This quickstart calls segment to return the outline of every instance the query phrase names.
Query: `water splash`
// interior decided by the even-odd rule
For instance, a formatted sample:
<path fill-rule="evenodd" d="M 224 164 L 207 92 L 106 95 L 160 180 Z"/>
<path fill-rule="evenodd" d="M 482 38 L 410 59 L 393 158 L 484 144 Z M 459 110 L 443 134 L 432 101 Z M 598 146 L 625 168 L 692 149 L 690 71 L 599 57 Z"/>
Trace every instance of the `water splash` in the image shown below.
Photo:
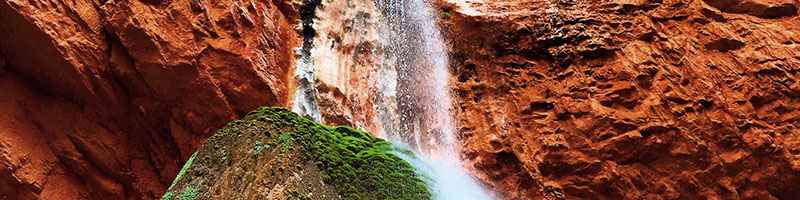
<path fill-rule="evenodd" d="M 467 175 L 467 172 L 447 161 L 439 159 L 432 159 L 426 156 L 416 156 L 402 152 L 394 152 L 394 154 L 403 159 L 413 166 L 417 171 L 425 175 L 424 180 L 428 185 L 433 195 L 434 199 L 443 200 L 475 200 L 492 199 L 490 195 L 471 177 Z"/>
<path fill-rule="evenodd" d="M 448 57 L 443 41 L 435 24 L 436 16 L 429 8 L 425 0 L 375 0 L 380 15 L 379 34 L 382 53 L 382 60 L 379 72 L 380 79 L 375 100 L 384 135 L 387 140 L 407 146 L 416 152 L 419 158 L 401 153 L 396 154 L 406 160 L 418 170 L 430 178 L 428 182 L 436 199 L 491 199 L 490 195 L 463 169 L 457 152 L 459 145 L 453 117 L 450 111 L 452 104 L 451 92 L 448 84 L 450 76 L 448 69 Z"/>

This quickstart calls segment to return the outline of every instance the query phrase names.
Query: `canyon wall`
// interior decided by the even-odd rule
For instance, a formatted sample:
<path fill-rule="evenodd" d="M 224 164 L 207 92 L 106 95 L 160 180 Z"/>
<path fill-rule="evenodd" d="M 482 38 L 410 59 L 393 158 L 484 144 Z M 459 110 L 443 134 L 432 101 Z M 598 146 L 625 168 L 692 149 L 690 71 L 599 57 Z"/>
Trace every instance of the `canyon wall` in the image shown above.
<path fill-rule="evenodd" d="M 786 198 L 800 196 L 800 150 L 800 81 L 800 32 L 797 0 L 516 0 L 474 1 L 434 0 L 434 8 L 449 49 L 453 91 L 465 166 L 503 199 L 642 198 Z M 157 198 L 163 194 L 182 165 L 212 132 L 260 105 L 289 106 L 294 94 L 293 65 L 303 36 L 298 11 L 302 12 L 300 1 L 120 0 L 98 1 L 37 1 L 3 0 L 0 5 L 0 199 L 80 199 Z M 314 61 L 314 87 L 323 125 L 349 125 L 382 136 L 381 117 L 376 111 L 376 103 L 395 104 L 401 97 L 378 92 L 398 83 L 383 52 L 381 32 L 393 31 L 377 25 L 378 15 L 373 0 L 307 1 L 320 4 L 315 11 L 310 53 Z"/>
<path fill-rule="evenodd" d="M 611 0 L 589 1 L 562 0 L 556 1 L 540 0 L 460 1 L 445 0 L 438 2 L 442 28 L 451 46 L 459 115 L 466 163 L 480 178 L 506 198 L 514 199 L 547 198 L 562 199 L 707 199 L 790 199 L 800 196 L 800 113 L 800 18 L 797 11 L 800 2 L 793 0 Z"/>
<path fill-rule="evenodd" d="M 387 80 L 379 80 L 381 49 L 378 34 L 379 29 L 374 5 L 371 0 L 351 0 L 347 1 L 319 1 L 320 6 L 316 9 L 313 27 L 315 35 L 306 39 L 311 40 L 310 55 L 313 61 L 314 71 L 314 87 L 316 91 L 316 98 L 321 116 L 320 123 L 328 125 L 344 125 L 353 127 L 379 135 L 383 132 L 374 106 L 378 100 L 375 96 L 380 83 Z"/>
<path fill-rule="evenodd" d="M 800 36 L 798 30 L 797 1 L 744 1 L 687 0 L 657 1 L 464 1 L 442 0 L 432 2 L 449 46 L 453 91 L 458 99 L 453 111 L 458 115 L 464 164 L 502 198 L 512 199 L 549 198 L 712 198 L 785 198 L 800 195 L 793 185 L 800 184 L 800 137 L 798 130 L 800 84 L 795 78 L 800 70 Z M 331 124 L 353 125 L 380 135 L 374 103 L 399 100 L 398 96 L 380 96 L 376 90 L 393 84 L 384 72 L 391 68 L 380 55 L 385 49 L 379 45 L 381 27 L 375 24 L 379 14 L 370 10 L 369 2 L 347 1 L 343 2 L 324 2 L 316 25 L 318 34 L 315 40 L 317 83 L 322 121 Z M 343 6 L 364 11 L 342 10 Z"/>
<path fill-rule="evenodd" d="M 152 0 L 114 1 L 37 1 L 5 0 L 0 3 L 0 121 L 0 199 L 120 199 L 124 198 L 143 199 L 160 198 L 180 167 L 208 136 L 228 122 L 259 106 L 272 105 L 284 106 L 288 103 L 291 68 L 300 36 L 296 27 L 300 2 L 284 1 L 228 1 L 188 0 L 166 1 Z"/>

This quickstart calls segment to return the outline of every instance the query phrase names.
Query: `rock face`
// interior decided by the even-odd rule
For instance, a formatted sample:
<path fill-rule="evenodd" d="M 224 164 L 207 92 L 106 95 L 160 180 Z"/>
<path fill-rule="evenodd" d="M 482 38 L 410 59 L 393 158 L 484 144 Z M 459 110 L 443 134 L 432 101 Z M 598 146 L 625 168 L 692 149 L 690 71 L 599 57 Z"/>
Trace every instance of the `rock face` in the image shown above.
<path fill-rule="evenodd" d="M 365 132 L 346 127 L 328 127 L 299 116 L 285 108 L 262 107 L 249 113 L 242 119 L 231 122 L 209 139 L 205 143 L 187 162 L 162 200 L 179 199 L 430 199 L 431 195 L 421 177 L 410 164 L 390 152 L 403 150 L 392 147 L 390 143 Z"/>
<path fill-rule="evenodd" d="M 315 86 L 317 92 L 315 96 L 321 116 L 321 123 L 328 125 L 343 125 L 355 127 L 379 135 L 383 132 L 381 128 L 379 119 L 374 107 L 376 99 L 375 95 L 380 83 L 379 76 L 381 50 L 379 47 L 381 38 L 377 37 L 379 29 L 373 1 L 320 1 L 320 8 L 316 9 L 313 27 L 315 34 L 311 39 L 310 55 L 313 59 Z"/>
<path fill-rule="evenodd" d="M 155 1 L 35 1 L 7 0 L 0 2 L 0 115 L 0 198 L 21 199 L 119 199 L 123 198 L 152 199 L 162 195 L 179 168 L 212 132 L 226 123 L 261 105 L 285 105 L 288 100 L 288 80 L 294 58 L 294 49 L 299 43 L 299 34 L 296 27 L 298 1 L 207 1 L 203 0 Z"/>
<path fill-rule="evenodd" d="M 797 0 L 498 0 L 438 0 L 433 2 L 451 54 L 452 86 L 457 99 L 454 111 L 458 115 L 465 165 L 502 197 L 507 199 L 578 198 L 676 198 L 768 198 L 789 199 L 800 195 L 800 81 L 800 20 Z M 192 154 L 213 131 L 260 105 L 290 105 L 294 90 L 291 72 L 296 59 L 294 48 L 300 47 L 300 1 L 267 1 L 145 0 L 75 1 L 3 0 L 0 6 L 0 199 L 150 199 L 160 197 Z M 308 1 L 318 3 L 312 36 L 316 97 L 324 125 L 351 125 L 381 135 L 380 120 L 374 106 L 379 101 L 395 101 L 397 96 L 376 97 L 376 92 L 391 74 L 381 70 L 381 30 L 372 1 Z"/>
<path fill-rule="evenodd" d="M 797 1 L 750 0 L 568 1 L 443 1 L 438 2 L 443 20 L 441 25 L 451 45 L 456 91 L 460 99 L 458 106 L 466 163 L 480 178 L 508 199 L 552 198 L 579 199 L 587 198 L 614 199 L 666 198 L 671 199 L 790 199 L 800 196 L 800 92 L 800 32 Z"/>

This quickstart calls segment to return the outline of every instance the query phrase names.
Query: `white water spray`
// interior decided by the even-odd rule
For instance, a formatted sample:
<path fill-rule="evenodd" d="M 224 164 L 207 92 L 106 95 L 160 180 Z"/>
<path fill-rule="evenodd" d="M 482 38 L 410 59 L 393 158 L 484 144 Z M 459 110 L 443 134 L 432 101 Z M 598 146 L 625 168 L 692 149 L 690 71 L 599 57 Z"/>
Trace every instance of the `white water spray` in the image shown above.
<path fill-rule="evenodd" d="M 383 53 L 379 76 L 380 80 L 375 107 L 379 114 L 386 139 L 406 146 L 415 151 L 419 157 L 415 157 L 399 153 L 395 153 L 406 160 L 418 170 L 429 177 L 428 184 L 432 187 L 435 199 L 459 200 L 470 199 L 491 199 L 490 195 L 462 168 L 458 152 L 459 143 L 453 117 L 450 111 L 452 104 L 451 92 L 448 83 L 450 76 L 448 69 L 448 58 L 443 41 L 435 24 L 436 16 L 429 8 L 424 0 L 375 0 L 380 16 L 379 34 Z"/>
<path fill-rule="evenodd" d="M 309 57 L 303 56 L 299 59 L 295 73 L 295 81 L 297 81 L 297 86 L 295 102 L 292 110 L 302 116 L 317 122 L 321 122 L 321 116 L 316 98 L 317 94 L 316 88 L 314 86 L 313 60 Z"/>
<path fill-rule="evenodd" d="M 377 17 L 377 48 L 370 52 L 380 61 L 377 71 L 378 80 L 375 86 L 376 92 L 372 100 L 380 122 L 379 135 L 397 145 L 413 150 L 416 156 L 398 152 L 394 153 L 407 161 L 422 174 L 436 200 L 479 200 L 491 198 L 481 185 L 462 168 L 458 150 L 459 142 L 451 109 L 453 104 L 449 85 L 448 55 L 445 49 L 445 45 L 435 24 L 437 17 L 429 8 L 425 0 L 374 0 Z M 320 66 L 338 62 L 325 62 L 315 63 L 315 56 L 325 57 L 325 51 L 313 51 L 327 46 L 314 47 L 315 37 L 325 38 L 327 31 L 316 35 L 313 19 L 315 8 L 306 6 L 301 12 L 303 23 L 304 43 L 300 50 L 301 55 L 298 61 L 295 76 L 297 87 L 293 110 L 303 116 L 318 122 L 323 121 L 318 103 L 319 94 L 315 85 L 315 64 Z M 321 55 L 311 55 L 322 52 Z"/>

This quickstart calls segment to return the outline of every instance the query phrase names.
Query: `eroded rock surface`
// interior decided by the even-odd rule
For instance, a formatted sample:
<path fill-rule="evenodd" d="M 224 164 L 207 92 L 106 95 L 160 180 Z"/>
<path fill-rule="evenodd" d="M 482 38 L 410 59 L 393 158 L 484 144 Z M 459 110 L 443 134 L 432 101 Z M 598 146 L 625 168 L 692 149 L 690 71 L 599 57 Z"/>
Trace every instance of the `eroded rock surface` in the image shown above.
<path fill-rule="evenodd" d="M 466 166 L 501 196 L 508 199 L 575 198 L 723 198 L 788 198 L 800 196 L 796 185 L 800 185 L 800 99 L 800 32 L 797 1 L 787 0 L 528 0 L 472 1 L 441 0 L 434 2 L 451 55 L 452 79 Z M 0 194 L 9 199 L 80 199 L 157 198 L 164 193 L 181 166 L 213 131 L 248 111 L 262 105 L 287 105 L 294 92 L 290 72 L 300 40 L 299 1 L 153 1 L 31 1 L 7 0 L 0 4 Z M 375 97 L 376 90 L 392 86 L 377 78 L 397 76 L 381 69 L 380 28 L 372 1 L 322 1 L 315 20 L 314 50 L 317 95 L 324 125 L 349 125 L 375 133 L 382 133 L 374 105 L 379 101 L 396 101 L 396 96 Z"/>
<path fill-rule="evenodd" d="M 381 62 L 380 58 L 381 52 L 380 45 L 378 17 L 372 1 L 320 1 L 320 7 L 316 11 L 314 22 L 315 35 L 312 39 L 311 56 L 313 60 L 317 93 L 316 97 L 321 115 L 321 123 L 328 125 L 343 125 L 355 127 L 379 135 L 383 132 L 378 115 L 374 107 L 378 100 L 375 96 L 380 84 L 389 80 L 379 80 L 380 76 Z"/>
<path fill-rule="evenodd" d="M 565 198 L 638 199 L 644 198 L 691 199 L 715 198 L 728 199 L 789 199 L 800 195 L 800 110 L 800 30 L 796 1 L 746 0 L 697 0 L 631 1 L 613 0 L 591 1 L 444 1 L 439 2 L 443 30 L 451 45 L 460 116 L 466 163 L 484 181 L 506 198 L 513 199 Z"/>
<path fill-rule="evenodd" d="M 286 105 L 289 94 L 287 84 L 299 36 L 295 27 L 299 2 L 285 1 L 83 1 L 30 1 L 8 0 L 0 2 L 0 58 L 0 114 L 0 198 L 21 199 L 120 199 L 124 198 L 149 199 L 160 197 L 179 170 L 180 165 L 220 126 L 262 105 Z"/>

